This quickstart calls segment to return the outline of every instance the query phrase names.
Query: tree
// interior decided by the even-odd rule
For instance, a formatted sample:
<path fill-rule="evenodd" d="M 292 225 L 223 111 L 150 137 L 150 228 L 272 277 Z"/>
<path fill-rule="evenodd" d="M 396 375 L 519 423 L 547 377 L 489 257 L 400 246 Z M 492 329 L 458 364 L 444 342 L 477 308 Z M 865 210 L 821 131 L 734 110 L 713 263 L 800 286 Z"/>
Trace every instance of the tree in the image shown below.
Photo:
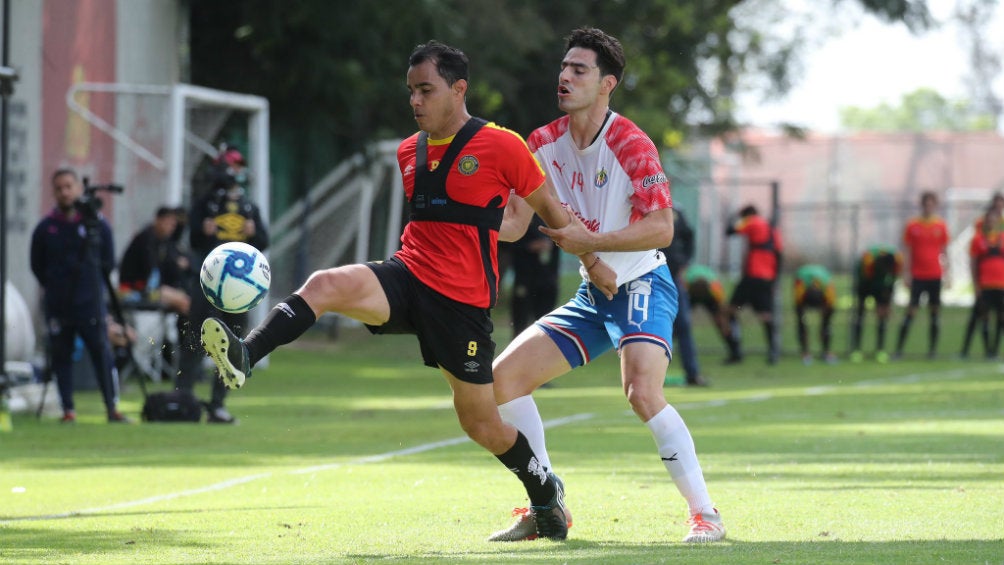
<path fill-rule="evenodd" d="M 872 108 L 848 107 L 840 108 L 840 118 L 843 128 L 851 131 L 860 130 L 892 132 L 957 131 L 993 131 L 996 126 L 995 117 L 991 114 L 977 111 L 969 101 L 951 101 L 932 89 L 922 88 L 902 96 L 900 103 L 896 106 L 884 103 Z"/>
<path fill-rule="evenodd" d="M 415 45 L 433 38 L 462 47 L 472 58 L 472 87 L 467 101 L 473 113 L 488 117 L 525 135 L 535 127 L 557 116 L 554 93 L 564 36 L 573 28 L 594 22 L 621 39 L 630 63 L 613 101 L 616 109 L 630 116 L 655 139 L 681 139 L 695 131 L 715 136 L 737 129 L 733 99 L 744 76 L 763 75 L 756 87 L 779 95 L 792 85 L 789 69 L 796 61 L 803 36 L 774 33 L 784 12 L 771 0 L 383 0 L 375 3 L 346 0 L 246 0 L 191 2 L 191 81 L 207 86 L 262 95 L 270 99 L 275 163 L 287 163 L 272 175 L 277 191 L 298 193 L 340 161 L 376 140 L 413 134 L 416 126 L 406 106 L 405 59 Z M 925 0 L 834 0 L 838 3 L 855 2 L 891 21 L 901 21 L 913 29 L 922 29 L 929 20 Z M 771 19 L 740 20 L 741 11 L 772 14 Z"/>
<path fill-rule="evenodd" d="M 992 47 L 991 39 L 999 40 L 999 35 L 992 34 L 988 28 L 998 4 L 997 0 L 972 0 L 968 2 L 959 2 L 956 7 L 955 20 L 959 22 L 966 40 L 970 62 L 970 71 L 968 79 L 968 88 L 976 111 L 993 117 L 995 127 L 1004 116 L 1004 101 L 994 91 L 992 86 L 1004 67 L 1000 52 Z"/>

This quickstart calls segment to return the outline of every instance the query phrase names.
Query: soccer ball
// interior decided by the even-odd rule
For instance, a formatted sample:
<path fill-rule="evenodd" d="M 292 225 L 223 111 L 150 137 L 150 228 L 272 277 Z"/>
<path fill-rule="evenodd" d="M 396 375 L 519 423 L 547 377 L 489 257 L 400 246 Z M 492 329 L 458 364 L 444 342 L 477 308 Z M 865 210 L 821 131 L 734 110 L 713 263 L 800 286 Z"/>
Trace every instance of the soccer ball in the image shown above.
<path fill-rule="evenodd" d="M 252 309 L 264 299 L 270 286 L 270 266 L 264 255 L 251 245 L 239 242 L 228 242 L 218 246 L 207 256 L 202 265 L 200 273 L 200 282 L 205 296 L 215 308 L 228 313 L 241 313 Z"/>

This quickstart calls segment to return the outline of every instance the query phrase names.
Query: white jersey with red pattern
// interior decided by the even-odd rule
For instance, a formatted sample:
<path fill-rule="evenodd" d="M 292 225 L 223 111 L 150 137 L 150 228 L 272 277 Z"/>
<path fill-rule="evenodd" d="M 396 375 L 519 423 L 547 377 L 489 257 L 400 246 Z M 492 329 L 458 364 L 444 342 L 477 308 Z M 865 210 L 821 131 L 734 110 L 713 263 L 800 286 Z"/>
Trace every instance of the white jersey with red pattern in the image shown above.
<path fill-rule="evenodd" d="M 611 113 L 595 141 L 586 149 L 578 150 L 568 131 L 570 119 L 567 115 L 535 130 L 527 139 L 530 149 L 544 168 L 555 187 L 559 200 L 570 208 L 591 231 L 601 233 L 617 231 L 640 219 L 650 212 L 672 207 L 670 183 L 662 168 L 658 152 L 650 138 L 630 120 L 616 113 Z M 599 257 L 616 271 L 618 287 L 665 264 L 664 255 L 657 249 L 643 251 L 617 252 L 598 252 Z M 588 280 L 583 266 L 579 272 Z"/>

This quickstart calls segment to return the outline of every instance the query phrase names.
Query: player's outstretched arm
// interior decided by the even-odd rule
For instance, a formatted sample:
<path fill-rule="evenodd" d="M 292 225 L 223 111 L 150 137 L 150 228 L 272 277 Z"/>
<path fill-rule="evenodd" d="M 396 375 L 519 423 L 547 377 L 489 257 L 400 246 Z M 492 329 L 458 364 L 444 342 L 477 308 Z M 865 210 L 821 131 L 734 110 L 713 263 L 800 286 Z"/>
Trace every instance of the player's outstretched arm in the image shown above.
<path fill-rule="evenodd" d="M 574 233 L 579 240 L 589 239 L 591 232 L 568 209 L 561 205 L 548 178 L 543 185 L 526 198 L 526 202 L 541 218 L 546 224 L 552 228 L 564 229 L 567 233 Z M 617 291 L 616 272 L 591 251 L 573 252 L 566 249 L 565 251 L 575 254 L 586 268 L 590 281 L 610 300 Z"/>
<path fill-rule="evenodd" d="M 671 207 L 650 212 L 640 219 L 619 230 L 600 233 L 589 232 L 576 217 L 567 225 L 557 229 L 541 227 L 541 231 L 552 238 L 559 247 L 571 253 L 578 254 L 599 251 L 611 252 L 624 251 L 642 251 L 663 248 L 671 244 L 674 233 L 674 221 Z"/>
<path fill-rule="evenodd" d="M 499 240 L 506 242 L 513 242 L 518 240 L 523 237 L 532 219 L 534 211 L 532 207 L 524 200 L 512 193 L 504 211 L 503 219 L 499 231 Z"/>

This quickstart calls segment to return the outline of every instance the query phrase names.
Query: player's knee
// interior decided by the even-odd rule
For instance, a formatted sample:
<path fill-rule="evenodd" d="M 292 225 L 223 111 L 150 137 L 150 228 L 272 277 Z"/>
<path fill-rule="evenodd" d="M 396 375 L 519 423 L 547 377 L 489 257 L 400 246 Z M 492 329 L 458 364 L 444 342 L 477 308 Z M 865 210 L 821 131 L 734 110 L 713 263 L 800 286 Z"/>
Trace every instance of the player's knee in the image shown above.
<path fill-rule="evenodd" d="M 630 382 L 625 385 L 624 390 L 626 398 L 634 411 L 639 414 L 647 414 L 652 412 L 654 406 L 664 404 L 665 398 L 662 389 L 649 386 L 641 386 L 637 383 Z"/>
<path fill-rule="evenodd" d="M 360 283 L 349 268 L 339 267 L 340 268 L 319 270 L 312 273 L 302 287 L 297 293 L 311 304 L 322 304 L 326 306 L 326 310 L 336 309 L 342 305 L 359 291 Z"/>
<path fill-rule="evenodd" d="M 501 421 L 492 423 L 485 419 L 460 416 L 460 423 L 461 427 L 470 439 L 489 450 L 495 452 L 499 451 L 501 435 Z"/>

